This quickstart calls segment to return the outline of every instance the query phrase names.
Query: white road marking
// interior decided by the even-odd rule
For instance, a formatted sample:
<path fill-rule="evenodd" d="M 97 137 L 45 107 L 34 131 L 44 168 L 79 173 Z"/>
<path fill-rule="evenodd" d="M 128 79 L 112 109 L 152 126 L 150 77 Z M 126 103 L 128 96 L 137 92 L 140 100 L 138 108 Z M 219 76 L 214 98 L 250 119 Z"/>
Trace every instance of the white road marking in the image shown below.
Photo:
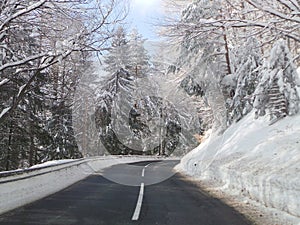
<path fill-rule="evenodd" d="M 145 175 L 145 168 L 143 168 L 142 173 L 142 177 L 146 176 Z"/>
<path fill-rule="evenodd" d="M 139 195 L 138 199 L 134 213 L 132 217 L 132 220 L 137 221 L 139 219 L 139 215 L 141 210 L 143 200 L 144 192 L 144 183 L 141 183 Z M 144 167 L 142 171 L 142 177 L 146 176 L 145 175 L 145 169 L 152 163 L 150 163 L 145 166 Z"/>
<path fill-rule="evenodd" d="M 152 163 L 150 163 L 145 166 L 144 167 L 142 171 L 142 177 L 146 176 L 145 175 L 145 169 Z"/>
<path fill-rule="evenodd" d="M 135 221 L 139 219 L 139 215 L 141 210 L 143 200 L 144 192 L 144 183 L 141 183 L 139 195 L 138 199 L 134 213 L 132 217 L 132 221 L 133 220 Z"/>

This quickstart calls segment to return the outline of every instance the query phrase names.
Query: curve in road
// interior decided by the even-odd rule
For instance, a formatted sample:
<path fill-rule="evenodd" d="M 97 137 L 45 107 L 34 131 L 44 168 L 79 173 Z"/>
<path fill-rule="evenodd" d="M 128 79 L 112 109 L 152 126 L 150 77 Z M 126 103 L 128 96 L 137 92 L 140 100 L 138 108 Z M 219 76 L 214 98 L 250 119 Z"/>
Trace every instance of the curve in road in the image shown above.
<path fill-rule="evenodd" d="M 243 216 L 219 200 L 211 197 L 197 186 L 178 173 L 174 175 L 172 169 L 178 161 L 165 160 L 167 161 L 151 161 L 128 164 L 122 164 L 110 167 L 77 183 L 62 191 L 26 206 L 22 207 L 0 216 L 0 225 L 184 225 L 250 225 L 251 223 Z M 130 186 L 111 181 L 120 179 L 126 181 Z M 168 177 L 158 183 L 156 182 L 163 177 Z"/>

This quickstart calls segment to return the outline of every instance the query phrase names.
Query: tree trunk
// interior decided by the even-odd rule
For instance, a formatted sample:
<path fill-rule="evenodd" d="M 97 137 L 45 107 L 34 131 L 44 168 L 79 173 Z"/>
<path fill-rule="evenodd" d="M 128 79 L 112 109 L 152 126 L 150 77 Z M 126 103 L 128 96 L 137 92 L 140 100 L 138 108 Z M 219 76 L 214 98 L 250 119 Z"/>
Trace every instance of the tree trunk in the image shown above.
<path fill-rule="evenodd" d="M 12 135 L 13 124 L 12 122 L 10 123 L 9 132 L 8 144 L 7 148 L 6 161 L 6 171 L 10 170 L 11 153 Z"/>
<path fill-rule="evenodd" d="M 30 143 L 29 156 L 29 160 L 28 158 L 29 162 L 29 166 L 33 166 L 34 164 L 34 160 L 33 162 L 34 156 L 34 138 L 32 132 L 32 128 L 31 130 L 30 139 Z"/>
<path fill-rule="evenodd" d="M 231 63 L 229 49 L 228 41 L 227 36 L 227 32 L 225 27 L 223 27 L 223 35 L 225 47 L 225 56 L 227 68 L 227 73 L 229 74 L 233 73 L 231 71 Z"/>

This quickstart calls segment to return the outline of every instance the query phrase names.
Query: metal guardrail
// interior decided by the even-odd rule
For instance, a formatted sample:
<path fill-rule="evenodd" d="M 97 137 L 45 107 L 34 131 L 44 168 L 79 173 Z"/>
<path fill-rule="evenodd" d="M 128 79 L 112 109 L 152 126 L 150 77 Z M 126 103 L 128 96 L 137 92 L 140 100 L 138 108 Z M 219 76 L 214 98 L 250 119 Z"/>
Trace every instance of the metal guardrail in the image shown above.
<path fill-rule="evenodd" d="M 70 167 L 84 163 L 88 160 L 84 158 L 83 158 L 72 161 L 58 164 L 50 165 L 42 167 L 36 168 L 28 168 L 20 170 L 3 172 L 0 173 L 0 184 L 12 182 L 16 181 L 30 178 L 46 174 L 65 169 L 68 167 Z"/>

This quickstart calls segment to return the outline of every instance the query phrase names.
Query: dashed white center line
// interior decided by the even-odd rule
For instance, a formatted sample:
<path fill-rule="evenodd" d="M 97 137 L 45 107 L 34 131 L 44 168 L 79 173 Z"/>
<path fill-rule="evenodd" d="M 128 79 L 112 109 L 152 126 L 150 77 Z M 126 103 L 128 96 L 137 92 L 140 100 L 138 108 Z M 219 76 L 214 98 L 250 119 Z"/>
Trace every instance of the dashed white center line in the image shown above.
<path fill-rule="evenodd" d="M 138 199 L 134 213 L 132 217 L 132 221 L 133 220 L 135 221 L 139 219 L 139 217 L 142 205 L 143 198 L 144 192 L 144 183 L 141 183 L 139 195 Z"/>
<path fill-rule="evenodd" d="M 142 177 L 146 176 L 145 175 L 145 169 L 152 163 L 150 163 L 145 166 L 144 167 L 142 171 Z"/>
<path fill-rule="evenodd" d="M 137 219 L 138 221 L 142 205 L 144 193 L 144 183 L 141 183 L 139 195 L 138 199 L 134 213 L 132 217 L 132 220 L 136 221 Z M 152 163 L 150 163 L 145 166 L 144 167 L 142 171 L 142 177 L 146 176 L 145 175 L 145 169 Z"/>
<path fill-rule="evenodd" d="M 142 173 L 142 177 L 146 176 L 145 175 L 145 168 L 143 168 Z"/>

